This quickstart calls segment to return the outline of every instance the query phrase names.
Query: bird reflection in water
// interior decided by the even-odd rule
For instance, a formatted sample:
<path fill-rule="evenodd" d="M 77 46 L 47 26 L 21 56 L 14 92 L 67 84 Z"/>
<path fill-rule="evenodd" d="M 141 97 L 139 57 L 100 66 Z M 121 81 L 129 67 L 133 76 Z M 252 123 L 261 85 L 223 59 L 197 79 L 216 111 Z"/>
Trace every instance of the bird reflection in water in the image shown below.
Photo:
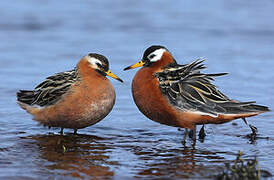
<path fill-rule="evenodd" d="M 157 149 L 156 151 L 150 154 L 142 155 L 139 157 L 142 159 L 146 159 L 147 163 L 145 168 L 140 168 L 139 173 L 138 171 L 138 176 L 145 177 L 149 177 L 156 176 L 154 177 L 179 178 L 188 178 L 197 176 L 198 177 L 204 176 L 212 177 L 216 173 L 222 169 L 222 167 L 216 165 L 224 161 L 224 157 L 221 156 L 216 153 L 201 150 L 197 150 L 193 148 L 188 148 L 186 147 L 182 149 L 174 149 L 169 151 Z"/>
<path fill-rule="evenodd" d="M 34 144 L 38 146 L 40 155 L 36 159 L 43 159 L 49 162 L 45 163 L 39 165 L 43 166 L 55 174 L 54 175 L 55 178 L 57 173 L 59 177 L 66 176 L 82 178 L 108 178 L 113 176 L 114 172 L 110 170 L 109 165 L 113 165 L 118 162 L 112 162 L 107 159 L 109 159 L 108 152 L 111 152 L 112 148 L 107 146 L 102 142 L 106 139 L 96 136 L 78 134 L 77 136 L 68 134 L 63 136 L 57 135 L 51 134 L 53 135 L 39 135 L 23 137 L 29 139 L 34 140 Z"/>

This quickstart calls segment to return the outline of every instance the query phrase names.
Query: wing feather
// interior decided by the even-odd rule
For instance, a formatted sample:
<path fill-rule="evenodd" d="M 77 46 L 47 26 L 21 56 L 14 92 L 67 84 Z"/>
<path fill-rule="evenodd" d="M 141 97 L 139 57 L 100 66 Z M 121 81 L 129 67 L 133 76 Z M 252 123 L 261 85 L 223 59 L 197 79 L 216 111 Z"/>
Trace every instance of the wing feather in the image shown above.
<path fill-rule="evenodd" d="M 36 86 L 34 90 L 33 91 L 29 91 L 21 90 L 17 93 L 17 97 L 18 101 L 31 105 L 46 106 L 54 104 L 61 99 L 61 96 L 67 92 L 71 86 L 79 77 L 77 71 L 76 67 L 74 70 L 58 73 L 53 75 L 46 78 L 43 82 Z"/>
<path fill-rule="evenodd" d="M 204 60 L 199 59 L 189 64 L 184 65 L 172 64 L 165 67 L 162 71 L 154 74 L 159 80 L 159 87 L 162 93 L 168 98 L 169 102 L 179 109 L 186 110 L 198 111 L 215 115 L 219 113 L 235 113 L 252 112 L 261 110 L 262 111 L 267 109 L 260 106 L 257 109 L 258 105 L 254 105 L 255 101 L 247 102 L 241 102 L 232 100 L 218 90 L 216 86 L 212 82 L 215 77 L 226 75 L 228 73 L 216 73 L 208 74 L 200 72 L 207 67 L 203 64 Z"/>

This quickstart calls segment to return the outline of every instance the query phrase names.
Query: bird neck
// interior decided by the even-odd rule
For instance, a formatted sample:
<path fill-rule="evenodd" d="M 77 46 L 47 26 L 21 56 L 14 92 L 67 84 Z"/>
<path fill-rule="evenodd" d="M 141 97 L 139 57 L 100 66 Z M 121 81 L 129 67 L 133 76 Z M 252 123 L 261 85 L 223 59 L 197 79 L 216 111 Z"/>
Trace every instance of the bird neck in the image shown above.
<path fill-rule="evenodd" d="M 90 65 L 88 61 L 84 58 L 82 59 L 81 59 L 77 65 L 78 72 L 81 77 L 84 78 L 88 78 L 96 76 L 99 78 L 104 78 L 104 76 L 103 76 L 93 68 Z"/>
<path fill-rule="evenodd" d="M 157 71 L 158 70 L 162 69 L 163 68 L 169 64 L 174 62 L 172 55 L 168 52 L 164 52 L 161 59 L 160 60 L 153 63 L 150 67 L 151 68 Z"/>

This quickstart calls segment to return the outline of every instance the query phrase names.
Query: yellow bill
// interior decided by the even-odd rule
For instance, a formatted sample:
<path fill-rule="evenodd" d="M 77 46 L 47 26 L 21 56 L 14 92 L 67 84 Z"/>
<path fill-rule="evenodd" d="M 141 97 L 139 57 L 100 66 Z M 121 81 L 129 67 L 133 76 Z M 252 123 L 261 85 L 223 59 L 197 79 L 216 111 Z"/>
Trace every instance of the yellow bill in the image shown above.
<path fill-rule="evenodd" d="M 128 67 L 124 68 L 124 70 L 127 70 L 135 68 L 144 66 L 144 62 L 142 60 L 137 63 Z"/>
<path fill-rule="evenodd" d="M 109 76 L 121 82 L 123 82 L 123 80 L 122 80 L 114 74 L 109 70 L 106 72 L 105 72 L 107 76 Z"/>

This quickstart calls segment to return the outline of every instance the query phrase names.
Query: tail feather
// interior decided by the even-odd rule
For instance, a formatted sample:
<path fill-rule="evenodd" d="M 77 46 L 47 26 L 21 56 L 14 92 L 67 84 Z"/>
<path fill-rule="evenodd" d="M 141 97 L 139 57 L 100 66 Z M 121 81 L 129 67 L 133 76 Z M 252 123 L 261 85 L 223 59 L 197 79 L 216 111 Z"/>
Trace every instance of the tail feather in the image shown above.
<path fill-rule="evenodd" d="M 18 105 L 20 105 L 21 108 L 27 111 L 29 108 L 28 107 L 29 105 L 19 101 L 17 101 Z"/>
<path fill-rule="evenodd" d="M 17 93 L 17 101 L 20 102 L 30 105 L 31 105 L 35 96 L 34 93 L 34 91 L 24 90 L 19 90 Z"/>
<path fill-rule="evenodd" d="M 231 102 L 231 105 L 228 106 L 226 105 L 222 107 L 226 109 L 226 114 L 258 114 L 265 112 L 270 111 L 268 107 L 260 105 L 254 104 L 252 104 L 256 102 Z"/>
<path fill-rule="evenodd" d="M 250 105 L 244 106 L 244 108 L 250 111 L 255 112 L 266 112 L 271 110 L 268 108 L 268 107 L 260 105 L 252 104 Z"/>
<path fill-rule="evenodd" d="M 39 112 L 39 108 L 32 106 L 22 102 L 18 101 L 17 102 L 20 106 L 20 107 L 28 112 L 28 113 L 33 114 L 37 112 L 38 110 Z"/>

